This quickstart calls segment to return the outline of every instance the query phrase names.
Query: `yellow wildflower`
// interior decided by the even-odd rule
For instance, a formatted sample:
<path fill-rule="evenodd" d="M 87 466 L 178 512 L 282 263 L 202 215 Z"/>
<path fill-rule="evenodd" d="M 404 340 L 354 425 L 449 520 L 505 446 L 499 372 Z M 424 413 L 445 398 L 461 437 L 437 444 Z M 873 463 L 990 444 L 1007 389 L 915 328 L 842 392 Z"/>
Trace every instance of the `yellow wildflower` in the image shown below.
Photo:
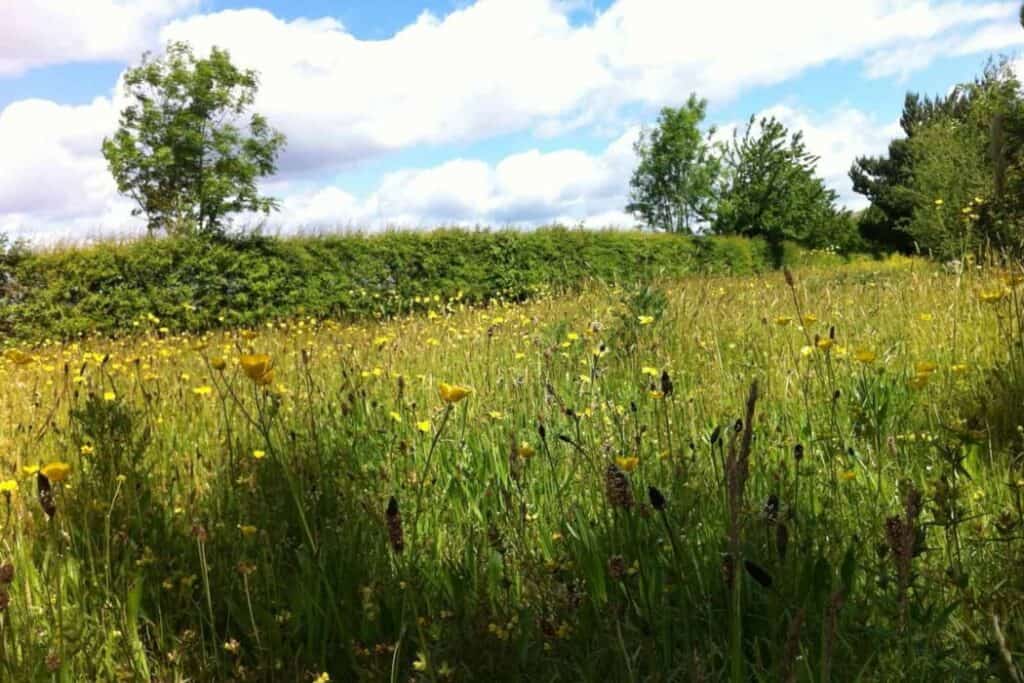
<path fill-rule="evenodd" d="M 431 430 L 431 422 L 428 420 L 423 420 L 416 423 L 416 427 L 420 432 L 425 433 L 429 433 Z"/>
<path fill-rule="evenodd" d="M 252 453 L 252 457 L 255 459 L 263 459 L 266 455 L 265 451 L 261 450 L 253 450 Z"/>
<path fill-rule="evenodd" d="M 648 325 L 653 323 L 655 319 L 653 316 L 646 315 L 642 315 L 638 317 L 638 321 L 640 325 Z"/>
<path fill-rule="evenodd" d="M 17 490 L 18 486 L 16 480 L 8 479 L 0 482 L 0 492 L 7 494 L 13 493 Z"/>
<path fill-rule="evenodd" d="M 519 444 L 516 452 L 519 457 L 525 458 L 529 458 L 534 456 L 536 452 L 534 448 L 530 443 L 524 441 Z"/>
<path fill-rule="evenodd" d="M 639 458 L 636 456 L 624 456 L 615 458 L 616 465 L 622 470 L 626 472 L 631 472 L 635 470 L 639 463 Z"/>
<path fill-rule="evenodd" d="M 209 396 L 212 392 L 212 387 L 207 385 L 197 386 L 192 389 L 193 393 L 198 396 Z"/>
<path fill-rule="evenodd" d="M 858 349 L 854 354 L 854 358 L 859 362 L 866 364 L 873 363 L 877 358 L 876 353 L 868 349 Z"/>
<path fill-rule="evenodd" d="M 266 386 L 271 384 L 274 379 L 274 372 L 270 356 L 266 354 L 244 354 L 240 359 L 240 364 L 246 376 L 260 386 Z"/>
<path fill-rule="evenodd" d="M 441 398 L 446 403 L 453 404 L 462 400 L 472 393 L 472 389 L 466 386 L 441 382 L 438 387 Z"/>
<path fill-rule="evenodd" d="M 41 473 L 52 482 L 60 482 L 65 480 L 69 475 L 71 471 L 71 465 L 64 462 L 51 462 L 40 469 Z"/>
<path fill-rule="evenodd" d="M 107 402 L 111 402 L 116 400 L 117 396 L 115 392 L 107 390 L 103 394 L 103 400 Z"/>
<path fill-rule="evenodd" d="M 258 528 L 254 526 L 250 525 L 238 525 L 238 528 L 242 535 L 246 537 L 250 537 L 254 535 L 258 532 Z"/>

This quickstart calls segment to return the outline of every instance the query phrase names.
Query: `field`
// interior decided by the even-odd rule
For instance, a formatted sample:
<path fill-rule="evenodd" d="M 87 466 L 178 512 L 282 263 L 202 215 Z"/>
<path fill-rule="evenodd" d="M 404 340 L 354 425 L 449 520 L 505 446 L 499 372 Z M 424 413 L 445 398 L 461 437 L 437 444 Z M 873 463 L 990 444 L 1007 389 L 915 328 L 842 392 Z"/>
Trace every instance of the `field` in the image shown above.
<path fill-rule="evenodd" d="M 299 318 L 258 327 L 190 335 L 163 331 L 155 314 L 136 337 L 9 348 L 0 368 L 0 447 L 6 503 L 0 540 L 0 679 L 14 681 L 154 680 L 158 681 L 539 680 L 770 681 L 1017 680 L 1024 641 L 1024 480 L 1017 460 L 1020 396 L 1015 338 L 1016 278 L 990 268 L 955 274 L 923 261 L 894 260 L 762 275 L 692 277 L 627 288 L 596 284 L 582 294 L 466 307 L 457 293 L 412 303 L 427 312 L 375 323 Z"/>

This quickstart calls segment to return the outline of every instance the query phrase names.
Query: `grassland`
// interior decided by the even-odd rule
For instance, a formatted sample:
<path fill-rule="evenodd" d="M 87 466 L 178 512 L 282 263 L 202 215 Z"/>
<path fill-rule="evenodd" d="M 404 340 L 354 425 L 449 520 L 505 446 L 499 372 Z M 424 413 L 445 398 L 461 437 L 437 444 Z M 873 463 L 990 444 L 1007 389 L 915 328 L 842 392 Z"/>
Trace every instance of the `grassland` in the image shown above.
<path fill-rule="evenodd" d="M 597 284 L 578 295 L 465 307 L 456 292 L 413 302 L 423 314 L 360 324 L 303 317 L 260 327 L 190 335 L 162 332 L 156 315 L 136 337 L 9 349 L 0 368 L 0 441 L 6 502 L 0 546 L 0 679 L 13 681 L 682 680 L 1018 680 L 1024 637 L 1023 477 L 1017 456 L 1014 358 L 1016 279 L 990 269 L 951 275 L 927 263 L 900 259 L 795 273 L 791 286 L 782 275 L 693 277 L 626 289 Z"/>

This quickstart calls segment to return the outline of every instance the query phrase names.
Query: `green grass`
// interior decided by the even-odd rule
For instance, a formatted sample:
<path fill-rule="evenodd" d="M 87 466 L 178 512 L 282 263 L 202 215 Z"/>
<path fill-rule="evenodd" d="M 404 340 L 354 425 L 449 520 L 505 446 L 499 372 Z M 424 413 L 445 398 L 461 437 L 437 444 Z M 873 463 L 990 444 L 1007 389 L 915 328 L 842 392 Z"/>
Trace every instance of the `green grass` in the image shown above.
<path fill-rule="evenodd" d="M 996 442 L 984 406 L 999 398 L 990 377 L 1006 371 L 1016 290 L 984 304 L 978 293 L 1003 290 L 999 272 L 983 271 L 957 278 L 920 261 L 893 260 L 797 271 L 792 289 L 780 274 L 675 278 L 626 288 L 594 283 L 579 293 L 469 307 L 450 292 L 416 314 L 380 322 L 337 322 L 310 316 L 225 332 L 161 334 L 158 323 L 128 339 L 24 347 L 4 361 L 0 443 L 15 484 L 4 520 L 0 558 L 16 568 L 0 624 L 3 680 L 312 680 L 327 672 L 332 680 L 1012 680 L 1024 637 L 1021 477 L 1012 437 Z M 70 475 L 52 485 L 56 515 L 46 518 L 31 468 L 54 460 L 71 464 Z M 463 401 L 443 402 L 440 381 L 473 387 Z M 272 378 L 253 362 L 248 375 L 238 359 L 253 352 L 270 356 Z"/>

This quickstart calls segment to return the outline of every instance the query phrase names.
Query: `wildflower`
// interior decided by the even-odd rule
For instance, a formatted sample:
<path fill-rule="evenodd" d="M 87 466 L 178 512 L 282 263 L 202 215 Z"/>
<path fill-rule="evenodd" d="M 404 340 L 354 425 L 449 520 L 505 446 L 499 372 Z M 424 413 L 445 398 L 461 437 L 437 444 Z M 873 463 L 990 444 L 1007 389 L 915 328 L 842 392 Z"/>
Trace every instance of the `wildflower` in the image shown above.
<path fill-rule="evenodd" d="M 270 356 L 266 354 L 245 354 L 240 359 L 240 364 L 247 377 L 260 386 L 266 386 L 272 383 L 274 379 L 274 372 Z"/>
<path fill-rule="evenodd" d="M 827 351 L 831 348 L 833 344 L 833 340 L 827 337 L 823 337 L 816 340 L 816 346 L 823 351 Z"/>
<path fill-rule="evenodd" d="M 623 471 L 628 473 L 634 471 L 637 467 L 639 462 L 639 458 L 635 456 L 629 456 L 627 457 L 616 457 L 615 460 L 617 466 Z"/>
<path fill-rule="evenodd" d="M 104 401 L 109 402 L 115 401 L 117 397 L 116 392 L 108 390 L 104 392 L 102 397 Z"/>
<path fill-rule="evenodd" d="M 390 411 L 389 416 L 394 422 L 398 423 L 402 423 L 402 417 L 398 412 L 394 411 Z"/>
<path fill-rule="evenodd" d="M 516 450 L 517 455 L 522 458 L 530 458 L 534 456 L 536 452 L 533 446 L 529 442 L 523 441 L 518 446 Z"/>
<path fill-rule="evenodd" d="M 256 534 L 258 531 L 257 527 L 250 525 L 238 525 L 238 528 L 242 535 L 246 537 L 250 537 Z"/>
<path fill-rule="evenodd" d="M 779 316 L 775 318 L 775 324 L 779 326 L 786 326 L 790 324 L 793 320 L 793 316 Z"/>
<path fill-rule="evenodd" d="M 442 381 L 438 387 L 441 398 L 446 403 L 453 404 L 462 400 L 472 393 L 472 389 L 466 386 L 449 384 Z"/>
<path fill-rule="evenodd" d="M 39 472 L 39 465 L 26 465 L 22 467 L 22 473 L 26 475 L 26 476 L 30 476 L 34 475 Z"/>
<path fill-rule="evenodd" d="M 52 482 L 62 482 L 67 478 L 71 471 L 71 467 L 68 463 L 62 462 L 52 462 L 42 467 L 40 471 L 46 478 Z"/>
<path fill-rule="evenodd" d="M 18 487 L 17 482 L 18 481 L 10 479 L 0 482 L 0 492 L 4 493 L 9 495 L 17 490 Z"/>
<path fill-rule="evenodd" d="M 17 365 L 29 365 L 33 360 L 32 356 L 16 348 L 11 348 L 4 353 L 5 357 L 13 363 Z"/>
<path fill-rule="evenodd" d="M 854 354 L 854 358 L 859 362 L 865 364 L 873 363 L 877 358 L 875 352 L 867 349 L 859 349 Z"/>
<path fill-rule="evenodd" d="M 201 397 L 208 396 L 212 393 L 213 387 L 206 385 L 194 387 L 192 390 L 194 394 Z"/>
<path fill-rule="evenodd" d="M 856 478 L 856 472 L 853 470 L 847 470 L 840 473 L 840 478 L 845 481 L 851 481 Z"/>
<path fill-rule="evenodd" d="M 638 321 L 640 325 L 649 325 L 653 323 L 655 319 L 653 316 L 645 315 L 638 316 Z"/>
<path fill-rule="evenodd" d="M 656 368 L 648 366 L 644 366 L 641 371 L 643 375 L 648 375 L 654 377 L 659 376 L 659 370 Z"/>
<path fill-rule="evenodd" d="M 950 371 L 958 374 L 966 372 L 969 366 L 965 363 L 959 363 L 950 366 Z"/>
<path fill-rule="evenodd" d="M 931 375 L 938 367 L 936 363 L 928 361 L 920 361 L 915 364 L 915 373 L 918 375 Z"/>
<path fill-rule="evenodd" d="M 934 205 L 938 207 L 942 206 L 944 203 L 943 199 L 939 198 L 938 198 L 934 200 Z"/>
<path fill-rule="evenodd" d="M 800 348 L 800 353 L 802 357 L 807 357 L 811 355 L 814 351 L 814 346 L 805 345 Z"/>
<path fill-rule="evenodd" d="M 314 679 L 313 683 L 330 683 L 330 677 L 327 672 L 323 672 Z"/>
<path fill-rule="evenodd" d="M 80 454 L 84 456 L 92 455 L 94 452 L 94 447 L 88 444 L 83 444 L 80 448 Z"/>
<path fill-rule="evenodd" d="M 416 660 L 413 663 L 413 667 L 415 671 L 423 672 L 427 670 L 429 665 L 426 653 L 418 652 Z"/>
<path fill-rule="evenodd" d="M 265 451 L 261 450 L 252 450 L 252 457 L 257 460 L 262 459 L 266 456 Z"/>
<path fill-rule="evenodd" d="M 423 420 L 416 423 L 416 427 L 420 432 L 425 433 L 429 433 L 431 430 L 431 422 L 428 420 Z"/>
<path fill-rule="evenodd" d="M 983 303 L 995 303 L 1001 300 L 1005 297 L 1005 290 L 984 290 L 979 293 L 979 300 Z"/>
<path fill-rule="evenodd" d="M 933 320 L 933 314 L 929 313 L 925 312 L 927 313 L 921 313 L 919 316 L 919 320 L 926 322 L 929 322 Z"/>
<path fill-rule="evenodd" d="M 493 410 L 488 412 L 488 416 L 493 420 L 500 420 L 504 418 L 504 415 L 501 411 Z"/>
<path fill-rule="evenodd" d="M 223 371 L 227 365 L 227 361 L 223 357 L 214 358 L 211 362 L 211 366 L 218 371 Z"/>
<path fill-rule="evenodd" d="M 805 326 L 815 323 L 818 319 L 816 315 L 812 313 L 808 313 L 803 315 L 802 320 Z"/>
<path fill-rule="evenodd" d="M 663 391 L 657 390 L 652 390 L 648 392 L 650 397 L 654 399 L 662 399 L 665 395 Z"/>

